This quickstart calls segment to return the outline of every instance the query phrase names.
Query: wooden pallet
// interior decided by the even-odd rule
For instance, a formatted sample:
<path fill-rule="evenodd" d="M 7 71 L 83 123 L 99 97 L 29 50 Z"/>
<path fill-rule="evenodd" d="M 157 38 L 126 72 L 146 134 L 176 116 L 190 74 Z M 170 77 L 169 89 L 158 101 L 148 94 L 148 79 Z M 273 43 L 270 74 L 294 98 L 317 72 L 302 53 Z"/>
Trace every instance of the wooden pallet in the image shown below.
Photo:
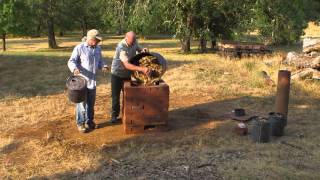
<path fill-rule="evenodd" d="M 271 54 L 273 52 L 271 48 L 268 46 L 263 44 L 246 42 L 237 42 L 227 41 L 223 41 L 219 43 L 218 44 L 219 54 L 223 56 L 236 57 L 240 58 L 244 56 L 261 55 Z"/>
<path fill-rule="evenodd" d="M 136 134 L 147 133 L 162 132 L 169 131 L 169 129 L 168 125 L 164 124 L 166 125 L 153 125 L 137 126 L 124 126 L 124 130 L 126 134 Z"/>

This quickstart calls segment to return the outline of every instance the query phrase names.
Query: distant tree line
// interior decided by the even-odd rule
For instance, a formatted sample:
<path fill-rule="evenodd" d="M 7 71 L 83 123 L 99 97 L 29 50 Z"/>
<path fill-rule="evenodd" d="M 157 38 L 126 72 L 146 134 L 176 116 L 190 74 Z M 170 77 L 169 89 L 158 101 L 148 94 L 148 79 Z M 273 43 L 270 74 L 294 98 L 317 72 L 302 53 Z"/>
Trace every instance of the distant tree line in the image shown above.
<path fill-rule="evenodd" d="M 95 28 L 100 30 L 105 33 L 112 33 L 121 34 L 129 30 L 133 30 L 142 36 L 146 36 L 154 34 L 168 34 L 173 36 L 180 40 L 181 44 L 181 48 L 183 52 L 189 52 L 191 41 L 196 39 L 199 44 L 199 50 L 204 53 L 209 42 L 214 49 L 218 40 L 231 40 L 253 31 L 257 31 L 261 41 L 273 44 L 288 44 L 297 41 L 303 33 L 303 31 L 309 21 L 320 22 L 320 0 L 274 0 L 0 0 L 0 34 L 3 44 L 2 50 L 6 50 L 6 36 L 10 35 L 38 37 L 45 34 L 48 38 L 48 44 L 49 48 L 57 48 L 56 35 L 62 36 L 68 31 L 81 31 L 83 36 L 88 29 Z"/>

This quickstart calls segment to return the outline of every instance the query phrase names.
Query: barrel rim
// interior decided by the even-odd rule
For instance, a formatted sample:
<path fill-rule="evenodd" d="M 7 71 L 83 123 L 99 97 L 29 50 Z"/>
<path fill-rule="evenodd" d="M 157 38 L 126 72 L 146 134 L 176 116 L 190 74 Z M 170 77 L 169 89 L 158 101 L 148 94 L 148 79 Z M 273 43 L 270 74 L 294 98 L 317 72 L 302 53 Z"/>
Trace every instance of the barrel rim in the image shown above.
<path fill-rule="evenodd" d="M 84 81 L 84 87 L 88 86 L 87 85 L 87 81 L 83 76 L 77 75 L 72 75 L 68 77 L 66 82 L 66 86 L 68 90 L 76 91 L 75 90 L 77 89 L 70 89 L 69 85 L 71 84 L 67 84 L 71 81 L 72 78 L 79 78 Z"/>

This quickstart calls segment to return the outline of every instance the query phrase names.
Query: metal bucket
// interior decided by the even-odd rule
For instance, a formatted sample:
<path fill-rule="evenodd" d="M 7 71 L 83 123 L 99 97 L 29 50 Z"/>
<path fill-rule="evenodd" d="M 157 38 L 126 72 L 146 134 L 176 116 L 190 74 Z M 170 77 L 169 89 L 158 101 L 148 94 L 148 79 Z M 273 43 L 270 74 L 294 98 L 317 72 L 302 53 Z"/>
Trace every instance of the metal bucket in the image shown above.
<path fill-rule="evenodd" d="M 87 93 L 87 89 L 86 80 L 84 77 L 80 76 L 71 76 L 67 79 L 66 84 L 66 85 L 68 92 L 68 97 L 71 102 L 75 103 L 79 103 L 85 101 Z"/>

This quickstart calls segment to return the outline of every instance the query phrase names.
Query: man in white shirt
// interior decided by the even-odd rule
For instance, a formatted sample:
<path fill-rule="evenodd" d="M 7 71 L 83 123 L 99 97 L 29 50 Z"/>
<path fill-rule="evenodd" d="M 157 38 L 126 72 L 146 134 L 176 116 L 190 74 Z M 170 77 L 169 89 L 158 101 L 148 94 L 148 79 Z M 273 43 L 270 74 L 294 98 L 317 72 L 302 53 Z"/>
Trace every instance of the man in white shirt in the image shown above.
<path fill-rule="evenodd" d="M 71 72 L 75 75 L 79 75 L 83 77 L 87 80 L 87 97 L 85 101 L 80 103 L 76 104 L 76 121 L 78 129 L 80 132 L 84 133 L 91 129 L 95 129 L 96 125 L 94 121 L 94 109 L 96 94 L 96 74 L 98 69 L 102 69 L 104 65 L 102 58 L 101 47 L 98 45 L 102 38 L 97 30 L 93 29 L 87 32 L 87 37 L 85 42 L 83 42 L 75 47 L 70 58 L 68 62 L 68 66 Z"/>

